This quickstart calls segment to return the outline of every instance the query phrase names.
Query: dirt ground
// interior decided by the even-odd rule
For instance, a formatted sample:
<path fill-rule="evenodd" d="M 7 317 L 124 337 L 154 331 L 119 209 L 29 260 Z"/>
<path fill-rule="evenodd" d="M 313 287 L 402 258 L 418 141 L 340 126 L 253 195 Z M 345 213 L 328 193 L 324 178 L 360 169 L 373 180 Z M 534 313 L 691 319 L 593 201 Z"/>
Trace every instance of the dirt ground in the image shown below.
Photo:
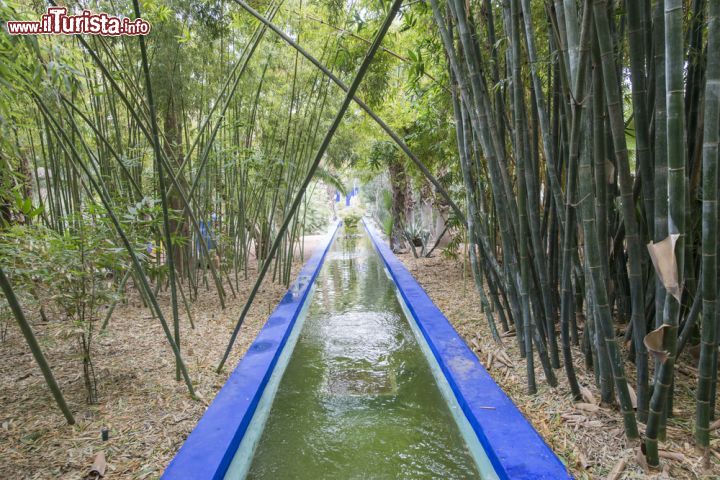
<path fill-rule="evenodd" d="M 695 451 L 692 434 L 695 403 L 693 395 L 698 373 L 689 357 L 678 363 L 674 413 L 675 417 L 668 420 L 668 441 L 662 444 L 661 470 L 648 471 L 641 465 L 643 456 L 638 457 L 638 445 L 629 445 L 625 438 L 619 410 L 599 405 L 599 393 L 592 373 L 584 369 L 581 350 L 575 348 L 573 352 L 579 382 L 587 389 L 587 399 L 580 403 L 573 403 L 563 368 L 555 372 L 560 385 L 554 389 L 545 384 L 542 370 L 536 360 L 537 395 L 529 395 L 526 390 L 525 361 L 520 356 L 515 336 L 503 338 L 500 346 L 493 341 L 487 321 L 480 309 L 480 301 L 467 264 L 435 255 L 431 258 L 416 259 L 409 253 L 399 257 L 477 355 L 496 381 L 508 394 L 545 440 L 563 460 L 576 478 L 613 479 L 667 478 L 674 479 L 720 479 L 720 430 L 716 430 L 712 442 L 711 468 L 704 471 L 702 455 Z M 634 384 L 634 370 L 631 363 L 626 363 L 626 374 Z M 640 431 L 644 432 L 644 425 L 639 425 Z"/>
<path fill-rule="evenodd" d="M 223 311 L 213 290 L 205 291 L 191 309 L 196 328 L 191 330 L 186 313 L 182 313 L 182 351 L 201 401 L 191 400 L 183 383 L 175 381 L 174 359 L 158 321 L 150 316 L 134 293 L 115 310 L 107 334 L 98 338 L 95 345 L 95 367 L 99 382 L 100 405 L 86 405 L 81 366 L 69 341 L 59 339 L 54 323 L 42 324 L 34 318 L 35 329 L 61 387 L 76 416 L 77 424 L 69 427 L 55 405 L 39 371 L 15 324 L 8 325 L 7 339 L 0 343 L 0 479 L 78 479 L 87 474 L 97 452 L 105 452 L 108 466 L 105 479 L 157 479 L 259 331 L 286 288 L 266 281 L 243 327 L 224 374 L 214 372 L 256 273 L 251 269 L 248 281 L 241 281 L 237 298 L 228 297 L 227 308 Z M 686 363 L 680 369 L 676 401 L 676 417 L 669 421 L 670 441 L 662 446 L 667 452 L 662 471 L 646 475 L 636 459 L 636 446 L 626 444 L 618 412 L 604 407 L 573 405 L 562 370 L 557 372 L 561 387 L 553 389 L 544 385 L 542 372 L 538 370 L 538 395 L 525 394 L 524 367 L 514 338 L 504 338 L 502 348 L 493 342 L 472 282 L 462 263 L 437 255 L 429 259 L 415 259 L 408 253 L 400 257 L 471 346 L 489 370 L 550 445 L 562 457 L 577 478 L 720 478 L 720 440 L 713 440 L 712 472 L 703 472 L 702 460 L 694 450 L 691 433 L 694 404 L 691 394 L 695 380 L 695 369 Z M 591 372 L 578 371 L 579 379 L 594 398 L 598 397 Z M 318 236 L 306 242 L 306 258 L 319 244 Z M 101 428 L 109 428 L 109 441 L 101 441 Z M 167 294 L 160 297 L 163 305 L 168 306 Z M 620 473 L 609 477 L 614 468 Z"/>
<path fill-rule="evenodd" d="M 152 318 L 148 309 L 143 308 L 136 293 L 131 293 L 126 304 L 119 304 L 114 313 L 106 334 L 97 338 L 94 349 L 94 364 L 99 386 L 100 404 L 91 406 L 86 404 L 81 364 L 74 352 L 72 341 L 58 339 L 57 323 L 42 324 L 34 318 L 33 327 L 62 390 L 76 418 L 76 425 L 69 426 L 57 407 L 31 354 L 16 324 L 8 325 L 6 341 L 0 343 L 0 479 L 81 479 L 88 473 L 97 452 L 104 451 L 107 462 L 106 479 L 141 479 L 158 478 L 249 346 L 287 288 L 266 280 L 246 320 L 222 375 L 214 373 L 257 273 L 254 268 L 248 272 L 249 280 L 240 282 L 238 295 L 234 299 L 227 288 L 226 310 L 222 310 L 215 290 L 200 290 L 199 298 L 190 308 L 196 328 L 191 330 L 187 314 L 181 309 L 181 345 L 183 356 L 200 401 L 191 399 L 183 382 L 176 382 L 174 357 L 158 320 Z M 322 237 L 306 237 L 305 259 L 318 247 Z M 168 292 L 159 297 L 165 312 L 169 311 Z M 109 427 L 109 441 L 101 441 L 102 427 Z M 293 269 L 293 279 L 301 265 L 298 261 Z"/>

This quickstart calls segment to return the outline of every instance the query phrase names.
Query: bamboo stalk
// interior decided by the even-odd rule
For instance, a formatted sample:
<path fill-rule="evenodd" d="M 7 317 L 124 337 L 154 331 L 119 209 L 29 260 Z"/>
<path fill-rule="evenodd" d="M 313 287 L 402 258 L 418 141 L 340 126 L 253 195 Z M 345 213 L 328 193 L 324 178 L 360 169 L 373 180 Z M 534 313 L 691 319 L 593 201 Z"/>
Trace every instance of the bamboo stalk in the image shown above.
<path fill-rule="evenodd" d="M 394 0 L 384 21 L 377 33 L 372 44 L 359 68 L 331 125 L 324 137 L 311 165 L 305 179 L 300 187 L 268 253 L 267 259 L 263 265 L 237 322 L 225 352 L 217 368 L 218 373 L 222 370 L 235 342 L 241 326 L 259 288 L 271 264 L 269 260 L 273 258 L 288 227 L 319 164 L 346 112 L 381 43 L 400 7 L 402 0 Z"/>
<path fill-rule="evenodd" d="M 668 177 L 668 231 L 669 235 L 678 235 L 673 254 L 676 258 L 678 284 L 682 293 L 685 250 L 686 220 L 686 171 L 685 129 L 683 83 L 683 64 L 682 25 L 683 19 L 682 0 L 664 0 L 665 18 L 665 65 L 667 100 L 667 124 L 666 128 Z M 667 295 L 665 301 L 663 325 L 667 327 L 663 336 L 663 348 L 667 353 L 667 358 L 661 363 L 650 402 L 650 406 L 646 431 L 645 445 L 648 464 L 654 466 L 659 465 L 658 448 L 658 439 L 661 421 L 668 403 L 668 397 L 673 381 L 678 326 L 681 309 L 680 299 L 672 295 Z"/>
<path fill-rule="evenodd" d="M 630 284 L 632 315 L 632 322 L 634 331 L 633 340 L 636 353 L 638 406 L 643 405 L 647 394 L 647 351 L 643 342 L 646 330 L 644 314 L 644 291 L 642 279 L 642 264 L 643 252 L 640 241 L 638 223 L 636 216 L 626 141 L 619 82 L 613 57 L 612 38 L 606 10 L 607 4 L 606 0 L 593 0 L 593 14 L 598 47 L 600 51 L 603 81 L 610 126 L 620 182 L 621 209 L 626 238 L 628 245 L 628 276 Z"/>
<path fill-rule="evenodd" d="M 24 314 L 10 283 L 1 267 L 0 270 L 0 286 L 28 345 L 33 355 L 58 406 L 70 425 L 75 424 L 75 420 L 54 377 L 50 366 L 47 361 L 33 332 Z"/>
<path fill-rule="evenodd" d="M 709 448 L 710 436 L 709 426 L 711 414 L 710 404 L 712 384 L 717 381 L 712 368 L 713 354 L 717 349 L 717 260 L 718 248 L 717 244 L 718 216 L 718 172 L 717 168 L 720 138 L 719 134 L 720 122 L 720 2 L 710 2 L 708 13 L 708 55 L 704 104 L 703 166 L 702 231 L 702 274 L 701 281 L 702 303 L 702 333 L 700 355 L 698 366 L 698 379 L 696 413 L 695 438 L 697 445 L 705 449 Z"/>

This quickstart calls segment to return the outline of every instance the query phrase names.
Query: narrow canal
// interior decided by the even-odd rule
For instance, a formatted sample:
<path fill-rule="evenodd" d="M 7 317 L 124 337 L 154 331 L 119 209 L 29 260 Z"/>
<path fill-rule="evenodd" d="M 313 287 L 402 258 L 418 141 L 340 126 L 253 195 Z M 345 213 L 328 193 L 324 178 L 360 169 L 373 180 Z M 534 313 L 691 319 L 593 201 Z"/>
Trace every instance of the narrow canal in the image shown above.
<path fill-rule="evenodd" d="M 280 383 L 249 468 L 247 479 L 414 479 L 431 478 L 454 479 L 480 478 L 477 465 L 436 382 L 430 365 L 396 296 L 393 282 L 386 277 L 382 263 L 365 232 L 348 238 L 340 231 L 317 279 L 314 293 L 296 345 Z"/>

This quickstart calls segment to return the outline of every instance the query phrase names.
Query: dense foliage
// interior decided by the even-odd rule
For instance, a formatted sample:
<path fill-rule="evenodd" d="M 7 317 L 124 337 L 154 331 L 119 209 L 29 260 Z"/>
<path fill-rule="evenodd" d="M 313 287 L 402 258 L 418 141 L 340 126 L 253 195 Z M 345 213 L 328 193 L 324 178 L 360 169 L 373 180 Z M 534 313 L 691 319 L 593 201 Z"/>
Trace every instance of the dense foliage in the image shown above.
<path fill-rule="evenodd" d="M 717 1 L 485 0 L 359 1 L 169 0 L 96 1 L 92 8 L 135 18 L 139 13 L 154 26 L 146 37 L 0 36 L 0 235 L 2 286 L 15 318 L 24 325 L 14 301 L 52 322 L 59 313 L 80 345 L 89 400 L 96 400 L 90 349 L 101 306 L 112 305 L 130 281 L 159 320 L 176 357 L 177 375 L 193 390 L 182 360 L 178 310 L 210 284 L 225 299 L 256 259 L 261 267 L 228 350 L 266 273 L 287 284 L 301 236 L 323 230 L 334 201 L 351 181 L 360 180 L 367 208 L 383 226 L 395 250 L 410 249 L 416 256 L 429 255 L 449 231 L 451 252 L 465 244 L 485 315 L 498 342 L 501 332 L 513 332 L 525 359 L 528 391 L 536 392 L 535 360 L 552 387 L 562 366 L 573 398 L 582 397 L 574 366 L 581 360 L 593 370 L 604 404 L 619 406 L 628 439 L 643 438 L 649 463 L 655 466 L 675 395 L 695 395 L 697 444 L 708 449 L 718 376 L 717 241 L 718 139 L 720 124 L 720 9 Z M 43 2 L 0 1 L 0 19 L 36 19 L 47 7 Z M 698 367 L 698 381 L 690 393 L 673 388 L 677 361 Z M 163 312 L 154 298 L 161 287 L 171 290 L 171 312 Z M 634 380 L 626 375 L 626 358 L 634 362 Z M 581 346 L 582 359 L 573 358 L 574 346 Z"/>

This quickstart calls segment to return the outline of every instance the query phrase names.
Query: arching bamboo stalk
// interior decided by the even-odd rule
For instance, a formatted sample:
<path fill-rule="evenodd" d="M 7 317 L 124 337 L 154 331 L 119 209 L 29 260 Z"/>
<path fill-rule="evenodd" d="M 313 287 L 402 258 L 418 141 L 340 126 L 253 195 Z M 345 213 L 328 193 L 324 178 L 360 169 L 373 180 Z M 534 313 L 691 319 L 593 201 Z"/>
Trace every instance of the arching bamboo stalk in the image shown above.
<path fill-rule="evenodd" d="M 225 352 L 217 368 L 218 373 L 222 370 L 233 346 L 246 315 L 268 270 L 271 263 L 269 260 L 273 258 L 293 217 L 316 170 L 345 114 L 381 43 L 401 5 L 402 0 L 394 0 L 384 21 L 377 33 L 371 46 L 361 64 L 330 127 L 324 137 L 305 178 L 299 189 L 268 253 L 267 259 L 263 264 L 247 301 L 236 324 Z"/>
<path fill-rule="evenodd" d="M 369 115 L 391 138 L 416 165 L 420 169 L 423 174 L 433 185 L 448 203 L 458 217 L 466 225 L 466 221 L 463 213 L 455 203 L 447 192 L 427 168 L 412 152 L 402 139 L 381 119 L 374 113 L 370 107 L 357 97 L 353 96 L 355 103 Z M 246 3 L 242 0 L 233 0 L 245 10 L 268 27 L 283 40 L 297 50 L 301 54 L 318 68 L 339 87 L 347 93 L 348 87 L 335 75 L 270 21 L 266 19 Z"/>
<path fill-rule="evenodd" d="M 74 145 L 67 136 L 65 132 L 37 94 L 33 94 L 36 102 L 48 122 L 52 124 L 63 141 L 62 147 L 74 161 L 71 168 L 81 170 L 99 197 L 125 249 L 130 256 L 134 267 L 141 281 L 141 285 L 157 316 L 160 321 L 167 339 L 172 349 L 189 392 L 194 397 L 193 386 L 184 364 L 179 350 L 151 287 L 137 255 L 129 239 L 123 229 L 113 209 L 111 200 L 104 186 L 96 181 L 87 165 L 83 162 Z"/>

